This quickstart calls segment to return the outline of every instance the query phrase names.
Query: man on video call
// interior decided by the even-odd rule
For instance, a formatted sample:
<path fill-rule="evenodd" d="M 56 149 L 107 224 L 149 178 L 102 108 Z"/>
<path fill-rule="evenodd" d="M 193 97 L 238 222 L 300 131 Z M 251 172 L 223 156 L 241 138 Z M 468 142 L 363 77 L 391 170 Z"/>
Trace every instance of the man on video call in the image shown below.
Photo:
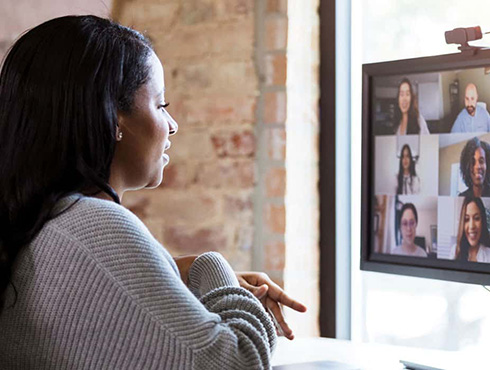
<path fill-rule="evenodd" d="M 478 93 L 475 84 L 469 83 L 466 88 L 465 93 L 465 107 L 458 115 L 452 128 L 451 133 L 474 132 L 490 132 L 490 115 L 485 108 L 477 105 L 478 99 Z"/>

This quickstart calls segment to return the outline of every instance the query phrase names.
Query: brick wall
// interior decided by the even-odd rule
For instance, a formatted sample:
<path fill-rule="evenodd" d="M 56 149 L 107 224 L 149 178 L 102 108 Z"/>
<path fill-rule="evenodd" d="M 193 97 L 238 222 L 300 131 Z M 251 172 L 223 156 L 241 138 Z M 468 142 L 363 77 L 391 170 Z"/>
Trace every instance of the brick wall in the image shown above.
<path fill-rule="evenodd" d="M 163 185 L 154 190 L 126 193 L 123 203 L 131 209 L 145 222 L 156 237 L 175 255 L 201 253 L 211 249 L 220 251 L 237 270 L 249 270 L 252 266 L 252 248 L 254 237 L 253 198 L 257 177 L 255 165 L 256 157 L 256 137 L 254 129 L 259 84 L 254 59 L 254 1 L 242 0 L 207 0 L 163 1 L 133 0 L 115 2 L 113 12 L 116 20 L 146 33 L 152 41 L 164 67 L 167 101 L 171 103 L 169 110 L 179 124 L 179 133 L 171 138 L 172 146 L 169 152 L 171 163 L 165 170 Z"/>
<path fill-rule="evenodd" d="M 180 125 L 179 133 L 172 138 L 171 163 L 166 170 L 162 186 L 153 192 L 142 191 L 125 195 L 124 204 L 137 213 L 161 242 L 175 254 L 198 253 L 211 249 L 220 250 L 236 269 L 254 269 L 268 272 L 282 286 L 285 257 L 285 216 L 286 90 L 287 0 L 204 0 L 164 1 L 134 0 L 115 2 L 113 11 L 116 19 L 146 33 L 154 43 L 155 49 L 164 65 L 168 100 L 171 104 L 169 109 Z"/>
<path fill-rule="evenodd" d="M 172 138 L 171 163 L 165 171 L 163 184 L 156 190 L 126 193 L 123 203 L 141 217 L 156 237 L 175 255 L 217 250 L 227 258 L 236 270 L 263 270 L 310 307 L 310 315 L 290 316 L 291 323 L 298 335 L 318 335 L 318 146 L 318 0 L 237 0 L 116 0 L 113 10 L 115 19 L 146 33 L 154 43 L 156 52 L 164 64 L 169 110 L 180 125 L 179 133 Z M 289 14 L 296 28 L 293 40 L 287 40 L 290 29 L 288 6 L 293 6 L 294 14 Z M 299 68 L 289 75 L 290 68 Z"/>
<path fill-rule="evenodd" d="M 258 105 L 255 132 L 258 139 L 256 162 L 258 177 L 254 200 L 255 210 L 255 220 L 254 269 L 265 271 L 280 285 L 284 285 L 283 275 L 285 264 L 286 248 L 285 244 L 286 222 L 285 196 L 286 188 L 286 118 L 287 98 L 286 91 L 287 69 L 287 61 L 286 57 L 288 28 L 287 5 L 287 0 L 256 1 L 256 45 L 255 56 L 258 76 L 260 75 Z"/>
<path fill-rule="evenodd" d="M 64 15 L 81 14 L 93 14 L 105 17 L 109 16 L 111 9 L 112 0 L 38 0 L 34 1 L 30 0 L 2 0 L 0 3 L 0 62 L 8 49 L 16 38 L 24 31 L 50 19 Z"/>

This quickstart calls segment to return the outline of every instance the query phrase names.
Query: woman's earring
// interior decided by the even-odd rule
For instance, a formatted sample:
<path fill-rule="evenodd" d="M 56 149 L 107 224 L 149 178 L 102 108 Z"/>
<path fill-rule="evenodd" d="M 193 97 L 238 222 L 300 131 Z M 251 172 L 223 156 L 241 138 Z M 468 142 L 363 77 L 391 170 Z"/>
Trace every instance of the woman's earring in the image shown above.
<path fill-rule="evenodd" d="M 117 135 L 117 141 L 121 141 L 123 136 L 122 130 L 121 132 L 119 128 L 118 130 Z"/>

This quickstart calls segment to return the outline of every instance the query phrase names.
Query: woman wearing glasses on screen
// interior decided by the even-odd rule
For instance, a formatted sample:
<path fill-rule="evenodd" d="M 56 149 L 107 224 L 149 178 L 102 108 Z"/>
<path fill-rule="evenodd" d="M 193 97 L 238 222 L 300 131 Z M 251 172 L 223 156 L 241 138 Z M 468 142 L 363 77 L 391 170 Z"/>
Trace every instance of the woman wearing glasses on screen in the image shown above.
<path fill-rule="evenodd" d="M 399 167 L 399 171 L 397 177 L 397 185 L 396 194 L 418 194 L 420 191 L 420 178 L 416 175 L 415 164 L 409 144 L 404 144 L 400 153 Z"/>
<path fill-rule="evenodd" d="M 457 244 L 452 249 L 449 258 L 464 261 L 490 263 L 490 237 L 488 229 L 486 214 L 486 210 L 481 198 L 465 197 L 461 210 L 457 239 Z"/>
<path fill-rule="evenodd" d="M 426 121 L 419 112 L 417 98 L 415 94 L 411 83 L 408 78 L 403 78 L 398 87 L 397 100 L 398 103 L 395 108 L 395 125 L 396 128 L 395 135 L 418 134 L 429 134 L 429 132 Z"/>
<path fill-rule="evenodd" d="M 398 223 L 402 238 L 401 245 L 397 246 L 392 252 L 392 254 L 419 257 L 427 257 L 426 251 L 416 244 L 415 245 L 416 230 L 418 222 L 418 216 L 416 208 L 413 203 L 405 203 L 401 210 Z"/>
<path fill-rule="evenodd" d="M 469 189 L 459 194 L 461 196 L 486 197 L 490 197 L 490 172 L 486 169 L 490 167 L 490 145 L 484 141 L 480 141 L 476 136 L 474 138 L 468 141 L 462 151 L 460 159 L 460 169 L 463 180 Z"/>

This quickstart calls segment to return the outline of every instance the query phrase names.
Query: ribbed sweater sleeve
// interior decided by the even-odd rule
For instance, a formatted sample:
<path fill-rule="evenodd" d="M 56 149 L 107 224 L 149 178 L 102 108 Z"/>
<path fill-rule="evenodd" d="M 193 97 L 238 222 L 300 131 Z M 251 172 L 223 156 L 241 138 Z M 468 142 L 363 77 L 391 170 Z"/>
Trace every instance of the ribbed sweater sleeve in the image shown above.
<path fill-rule="evenodd" d="M 133 214 L 115 203 L 83 197 L 75 205 L 47 224 L 28 248 L 21 253 L 15 266 L 13 280 L 19 293 L 16 304 L 0 314 L 0 362 L 2 369 L 263 369 L 270 368 L 270 357 L 276 341 L 273 324 L 257 299 L 249 292 L 239 287 L 232 269 L 219 253 L 209 252 L 198 257 L 190 268 L 188 289 L 182 282 L 173 259 Z M 13 299 L 12 291 L 7 292 L 7 307 Z"/>
<path fill-rule="evenodd" d="M 189 289 L 199 298 L 214 289 L 226 286 L 239 286 L 237 278 L 229 264 L 224 260 L 220 254 L 213 252 L 208 252 L 197 257 L 191 267 L 189 273 Z"/>

